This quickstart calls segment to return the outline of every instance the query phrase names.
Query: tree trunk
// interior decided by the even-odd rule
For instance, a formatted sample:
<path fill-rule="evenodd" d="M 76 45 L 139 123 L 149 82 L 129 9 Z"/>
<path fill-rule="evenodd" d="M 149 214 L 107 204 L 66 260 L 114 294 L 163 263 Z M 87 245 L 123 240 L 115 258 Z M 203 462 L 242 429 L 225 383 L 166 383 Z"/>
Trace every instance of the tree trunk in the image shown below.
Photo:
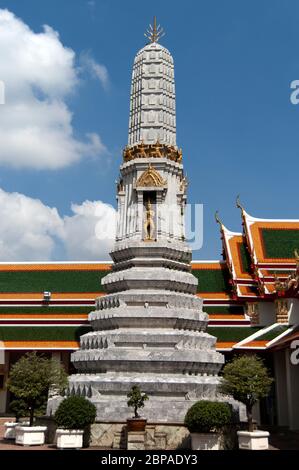
<path fill-rule="evenodd" d="M 30 408 L 30 420 L 29 425 L 32 426 L 33 426 L 34 416 L 34 408 L 32 405 Z"/>
<path fill-rule="evenodd" d="M 253 408 L 252 405 L 246 405 L 246 409 L 248 421 L 248 428 L 249 432 L 253 432 L 254 430 L 253 422 L 252 409 Z"/>

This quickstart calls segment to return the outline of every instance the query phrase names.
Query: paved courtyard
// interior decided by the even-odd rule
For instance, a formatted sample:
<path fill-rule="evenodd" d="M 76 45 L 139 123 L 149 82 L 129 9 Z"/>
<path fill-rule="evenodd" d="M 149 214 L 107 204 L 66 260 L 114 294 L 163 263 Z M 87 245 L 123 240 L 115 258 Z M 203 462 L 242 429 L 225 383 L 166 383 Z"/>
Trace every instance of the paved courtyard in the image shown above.
<path fill-rule="evenodd" d="M 270 450 L 299 450 L 299 431 L 293 431 L 293 432 L 278 428 L 268 428 L 270 435 Z M 29 450 L 57 450 L 53 444 L 49 445 L 37 446 L 23 446 L 17 445 L 12 441 L 4 439 L 4 423 L 7 419 L 0 418 L 0 451 L 5 450 L 13 450 L 20 451 Z M 110 450 L 97 447 L 92 447 L 82 450 Z"/>

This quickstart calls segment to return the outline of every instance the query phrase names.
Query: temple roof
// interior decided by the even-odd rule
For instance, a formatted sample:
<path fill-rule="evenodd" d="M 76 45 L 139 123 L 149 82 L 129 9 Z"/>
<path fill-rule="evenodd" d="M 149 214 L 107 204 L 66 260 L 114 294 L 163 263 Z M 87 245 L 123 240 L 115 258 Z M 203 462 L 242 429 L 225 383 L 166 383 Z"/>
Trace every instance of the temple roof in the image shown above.
<path fill-rule="evenodd" d="M 242 209 L 244 233 L 230 231 L 221 222 L 221 231 L 224 259 L 220 261 L 192 261 L 192 272 L 198 279 L 197 295 L 203 299 L 203 309 L 209 316 L 209 332 L 217 337 L 217 349 L 222 350 L 251 349 L 268 349 L 274 347 L 276 342 L 287 341 L 286 334 L 291 338 L 292 329 L 286 325 L 272 324 L 265 326 L 252 326 L 245 310 L 248 303 L 273 300 L 280 297 L 298 297 L 299 277 L 297 251 L 299 244 L 299 220 L 256 219 Z M 100 279 L 111 269 L 111 263 L 107 262 L 23 262 L 18 263 L 0 263 L 0 349 L 68 349 L 73 350 L 79 347 L 78 339 L 82 331 L 88 331 L 88 313 L 94 309 L 95 298 L 104 294 Z M 50 299 L 44 299 L 45 292 L 50 292 Z"/>
<path fill-rule="evenodd" d="M 259 266 L 266 265 L 265 267 L 284 267 L 291 269 L 296 267 L 296 260 L 294 252 L 299 249 L 299 220 L 285 220 L 263 219 L 255 218 L 251 216 L 243 209 L 243 217 L 247 239 L 253 261 L 255 265 Z"/>

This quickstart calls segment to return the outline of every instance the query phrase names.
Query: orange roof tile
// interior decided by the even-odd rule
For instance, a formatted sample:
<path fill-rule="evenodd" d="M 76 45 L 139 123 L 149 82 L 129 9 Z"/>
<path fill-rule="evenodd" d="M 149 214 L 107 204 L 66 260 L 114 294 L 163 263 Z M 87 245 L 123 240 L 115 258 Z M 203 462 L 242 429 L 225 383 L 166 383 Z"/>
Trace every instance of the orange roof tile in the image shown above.
<path fill-rule="evenodd" d="M 241 252 L 241 249 L 243 246 L 244 241 L 242 236 L 234 236 L 236 237 L 232 237 L 229 241 L 229 245 L 231 256 L 231 258 L 235 274 L 234 278 L 242 279 L 246 279 L 252 282 L 253 278 L 243 267 Z"/>
<path fill-rule="evenodd" d="M 238 288 L 239 294 L 243 296 L 250 297 L 258 297 L 258 295 L 257 293 L 253 292 L 251 286 L 244 285 L 240 285 L 239 283 Z"/>
<path fill-rule="evenodd" d="M 255 257 L 255 261 L 257 264 L 266 263 L 280 264 L 284 263 L 289 264 L 294 263 L 295 268 L 295 256 L 292 258 L 267 258 L 266 256 L 262 233 L 261 232 L 262 229 L 291 230 L 299 231 L 299 221 L 270 220 L 266 220 L 256 219 L 252 217 L 244 211 L 243 212 L 246 224 L 246 228 L 249 235 L 249 242 L 251 249 L 254 253 Z"/>
<path fill-rule="evenodd" d="M 100 292 L 89 292 L 83 293 L 72 292 L 68 293 L 52 293 L 51 300 L 60 300 L 73 299 L 71 300 L 82 299 L 93 300 L 97 297 L 104 295 L 104 293 Z M 19 292 L 21 293 L 11 292 L 11 293 L 8 292 L 4 293 L 0 293 L 0 300 L 14 299 L 23 300 L 38 300 L 43 301 L 43 295 L 41 292 L 35 293 L 28 293 Z"/>
<path fill-rule="evenodd" d="M 239 315 L 221 314 L 208 314 L 210 319 L 225 320 L 244 320 L 245 318 L 245 316 L 243 315 Z"/>
<path fill-rule="evenodd" d="M 216 342 L 216 349 L 231 349 L 234 345 L 235 344 L 237 343 L 235 342 Z"/>
<path fill-rule="evenodd" d="M 4 347 L 8 349 L 22 348 L 25 349 L 36 349 L 40 348 L 49 349 L 57 348 L 62 349 L 76 349 L 79 347 L 79 343 L 75 341 L 3 341 Z"/>
<path fill-rule="evenodd" d="M 231 296 L 225 293 L 219 292 L 214 292 L 210 293 L 206 292 L 202 292 L 204 293 L 197 294 L 197 296 L 203 299 L 227 300 L 231 300 Z"/>
<path fill-rule="evenodd" d="M 60 271 L 68 271 L 79 270 L 83 271 L 86 270 L 90 271 L 95 270 L 110 270 L 112 263 L 90 263 L 85 263 L 30 263 L 20 263 L 16 264 L 10 263 L 0 263 L 0 271 Z"/>
<path fill-rule="evenodd" d="M 87 320 L 88 318 L 88 314 L 75 313 L 71 314 L 66 313 L 56 314 L 45 314 L 41 313 L 33 314 L 18 314 L 11 313 L 7 314 L 0 314 L 0 319 L 13 319 L 11 320 L 20 319 L 26 319 L 35 320 L 42 319 L 46 320 L 51 319 L 57 319 L 62 320 L 66 319 L 81 320 Z"/>
<path fill-rule="evenodd" d="M 196 262 L 191 262 L 191 265 L 192 269 L 197 270 L 221 270 L 226 264 L 225 262 L 221 261 L 210 262 L 204 261 L 205 262 L 194 261 Z"/>
<path fill-rule="evenodd" d="M 249 342 L 241 345 L 242 349 L 244 347 L 248 348 L 246 347 L 265 347 L 269 340 L 253 340 Z"/>

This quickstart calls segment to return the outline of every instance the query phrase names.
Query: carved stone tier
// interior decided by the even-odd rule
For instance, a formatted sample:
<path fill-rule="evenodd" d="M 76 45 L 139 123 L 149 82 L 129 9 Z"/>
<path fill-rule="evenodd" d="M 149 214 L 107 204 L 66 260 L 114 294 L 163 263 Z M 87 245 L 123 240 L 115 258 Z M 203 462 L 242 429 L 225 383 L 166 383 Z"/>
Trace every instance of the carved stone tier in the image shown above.
<path fill-rule="evenodd" d="M 149 422 L 172 423 L 183 423 L 186 412 L 193 403 L 201 399 L 215 399 L 217 395 L 217 388 L 219 381 L 218 376 L 206 373 L 194 375 L 174 373 L 163 374 L 154 372 L 108 372 L 104 374 L 90 373 L 73 375 L 69 393 L 88 397 L 97 404 L 99 421 L 116 422 L 126 421 L 131 414 L 127 405 L 127 393 L 133 384 L 139 384 L 140 388 L 147 393 L 150 397 L 142 411 L 142 416 L 146 417 Z"/>

